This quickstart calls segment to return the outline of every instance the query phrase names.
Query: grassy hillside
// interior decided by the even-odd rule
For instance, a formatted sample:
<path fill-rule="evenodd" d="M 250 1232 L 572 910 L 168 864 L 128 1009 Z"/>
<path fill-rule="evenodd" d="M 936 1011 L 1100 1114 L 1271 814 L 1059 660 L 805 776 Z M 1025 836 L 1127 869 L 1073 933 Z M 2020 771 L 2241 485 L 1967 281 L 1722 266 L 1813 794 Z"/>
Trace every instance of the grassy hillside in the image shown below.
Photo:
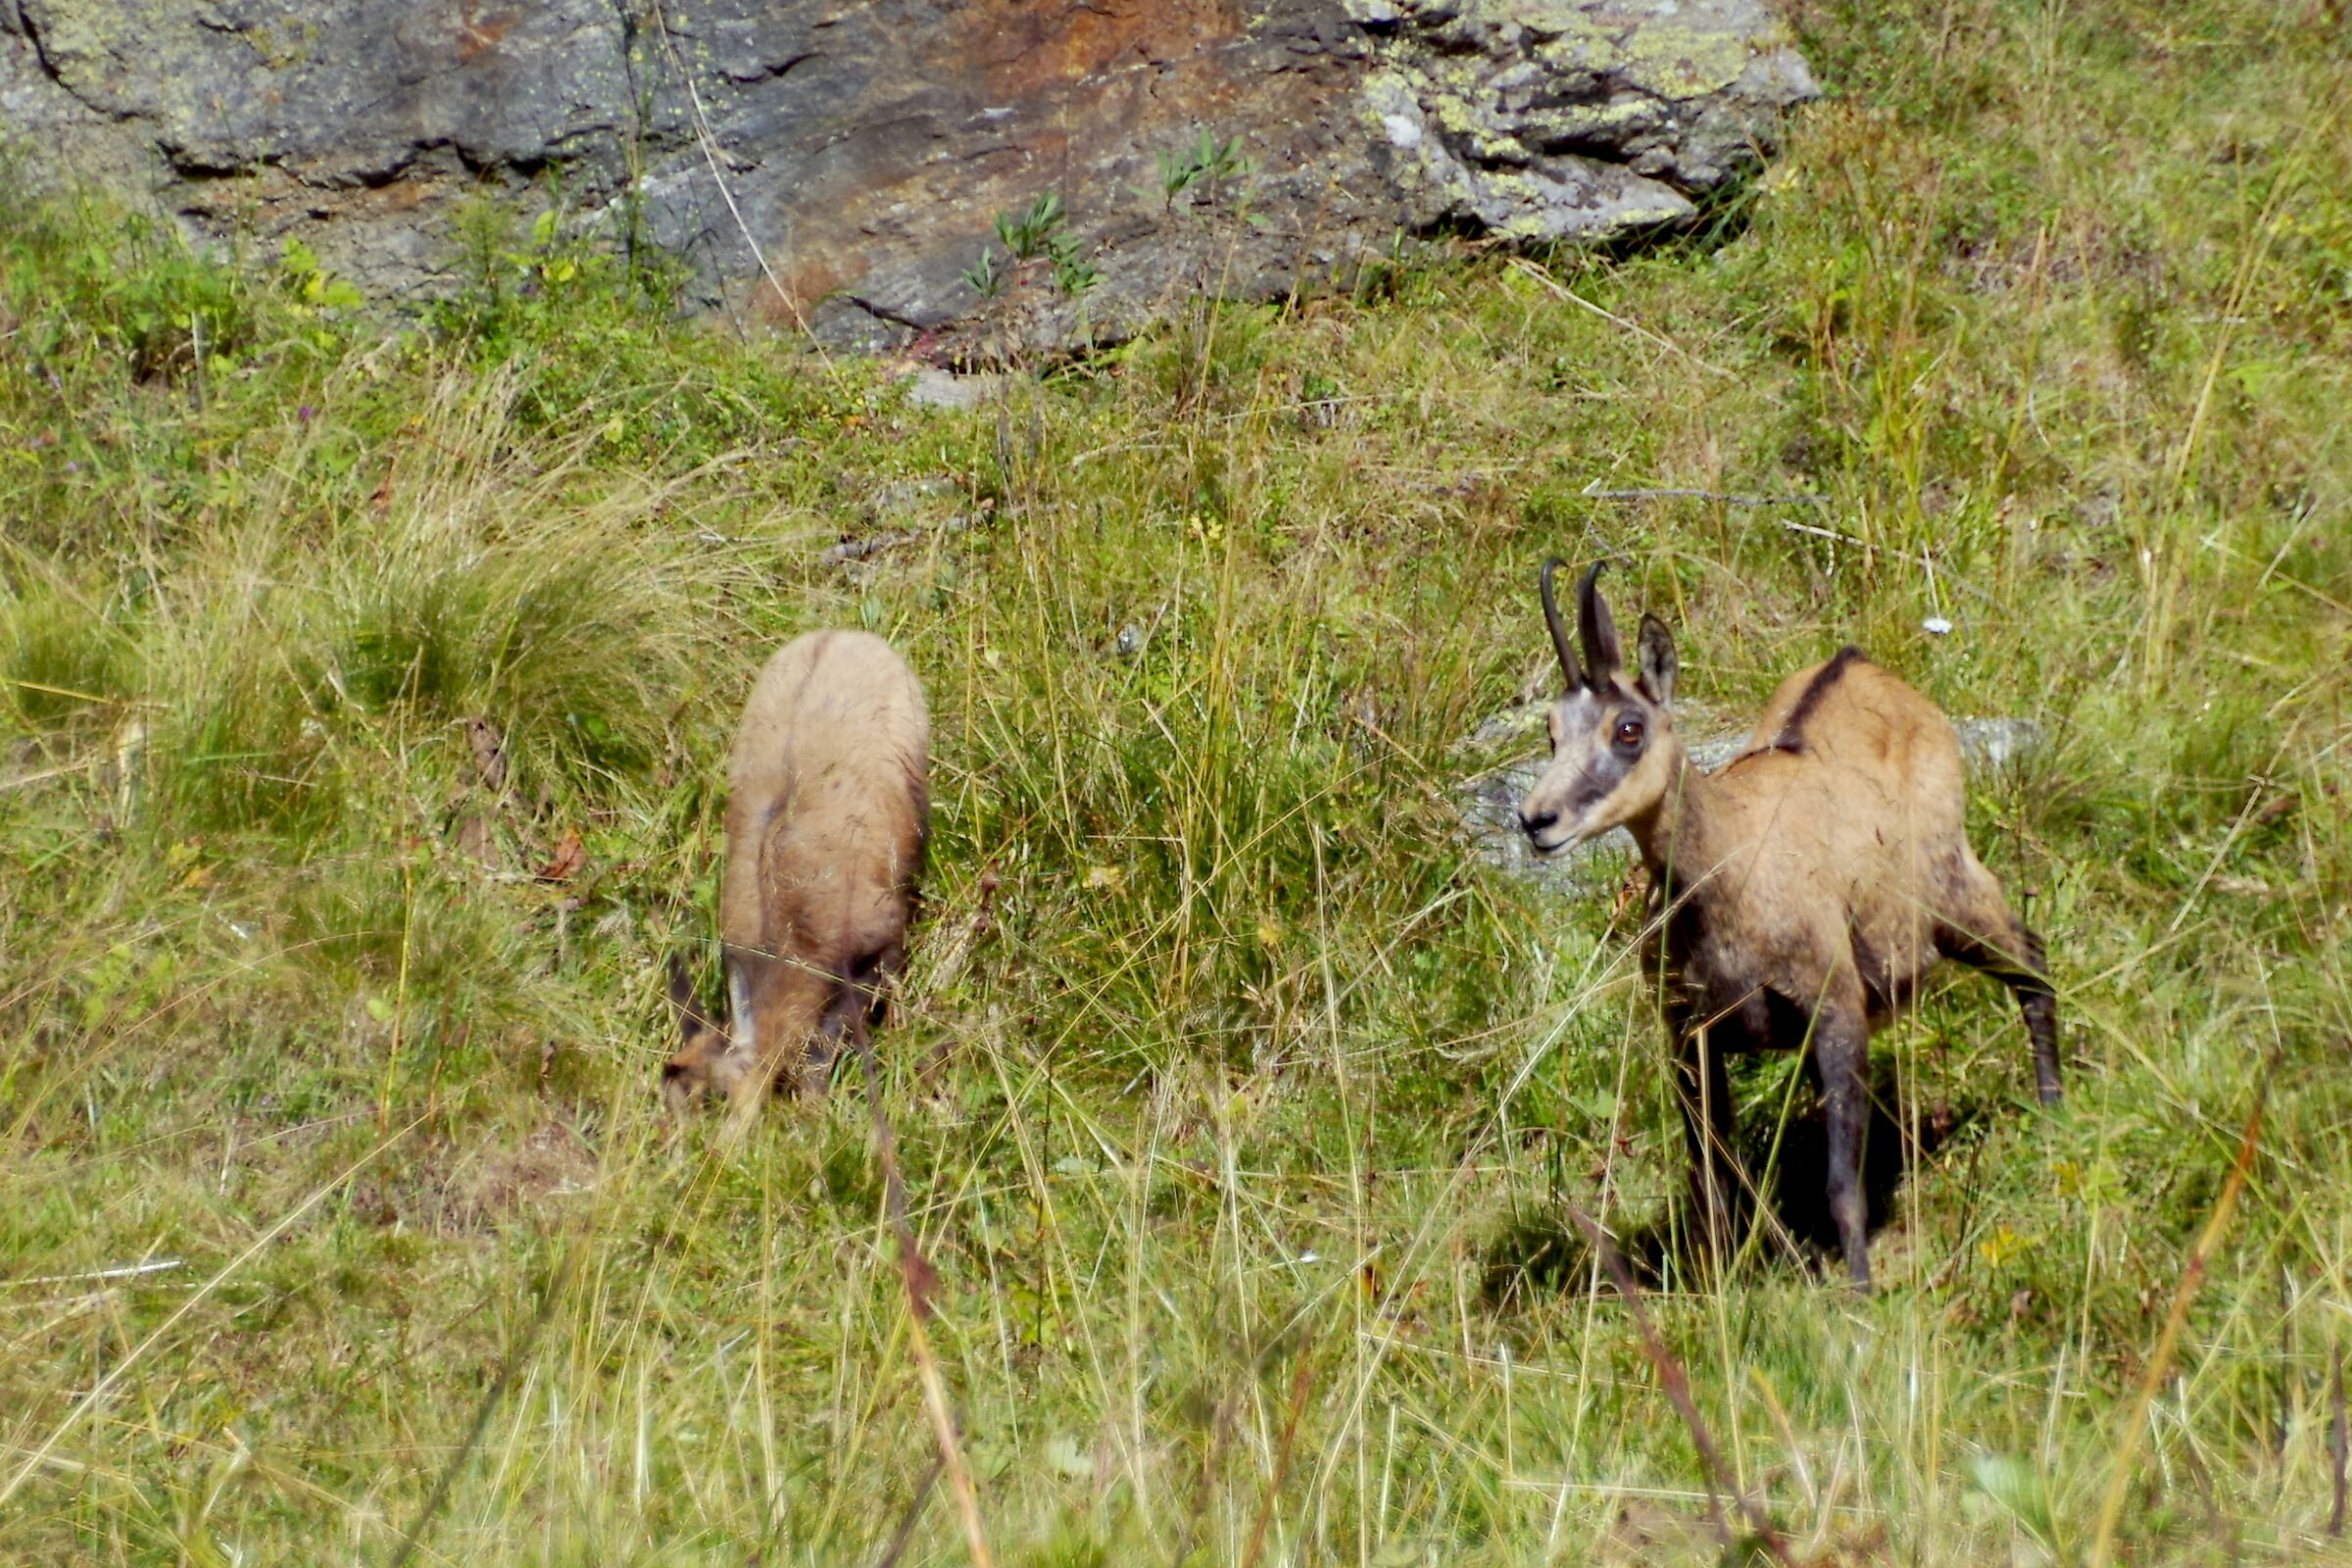
<path fill-rule="evenodd" d="M 860 1095 L 774 1116 L 737 1152 L 658 1114 L 664 956 L 711 964 L 719 758 L 757 662 L 800 629 L 862 623 L 895 638 L 929 682 L 937 726 L 933 872 L 912 975 L 882 1051 L 986 1532 L 1005 1564 L 1713 1562 L 1702 1468 L 1627 1306 L 1544 1245 L 1572 1200 L 1631 1233 L 1664 1214 L 1682 1153 L 1622 900 L 1539 895 L 1481 864 L 1458 830 L 1456 784 L 1521 746 L 1462 738 L 1552 676 L 1532 584 L 1544 555 L 1617 558 L 1616 603 L 1676 621 L 1690 697 L 1734 720 L 1794 665 L 1856 640 L 1956 713 L 2031 717 L 2046 744 L 1974 794 L 1975 842 L 2047 934 L 2063 997 L 2070 1099 L 2035 1110 L 2024 1033 L 1996 988 L 1958 976 L 1878 1042 L 1905 1116 L 1956 1128 L 1905 1184 L 1866 1300 L 1769 1255 L 1703 1289 L 1669 1268 L 1649 1307 L 1727 1470 L 1808 1563 L 2331 1561 L 2333 1359 L 2352 1333 L 2352 803 L 2344 792 L 2352 609 L 2352 80 L 2336 3 L 1820 3 L 1796 15 L 1830 88 L 1765 179 L 1703 233 L 1628 256 L 1460 254 L 1292 311 L 1218 308 L 965 414 L 917 410 L 874 368 L 663 320 L 661 283 L 564 243 L 485 235 L 478 286 L 421 329 L 391 331 L 302 257 L 230 273 L 108 211 L 7 205 L 0 242 L 0 1558 L 23 1563 L 387 1563 L 429 1511 L 417 1564 L 853 1563 L 880 1560 L 933 1460 Z M 1592 486 L 1822 495 L 1819 509 L 1586 499 Z M 966 1560 L 945 1488 L 911 1523 L 902 1563 Z M 1757 1063 L 1738 1084 L 1763 1136 L 1792 1103 L 1788 1063 Z M 919 536 L 846 566 L 825 546 L 899 530 Z"/>

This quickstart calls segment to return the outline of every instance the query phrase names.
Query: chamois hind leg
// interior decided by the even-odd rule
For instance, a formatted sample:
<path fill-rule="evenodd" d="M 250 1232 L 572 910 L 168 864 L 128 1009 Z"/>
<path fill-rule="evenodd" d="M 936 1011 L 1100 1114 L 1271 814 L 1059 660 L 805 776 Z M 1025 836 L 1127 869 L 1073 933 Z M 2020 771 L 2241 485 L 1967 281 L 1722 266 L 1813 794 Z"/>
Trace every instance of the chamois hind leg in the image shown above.
<path fill-rule="evenodd" d="M 1955 915 L 1937 921 L 1936 943 L 1939 953 L 2000 981 L 2014 993 L 2032 1043 L 2038 1098 L 2043 1105 L 2057 1104 L 2062 1096 L 2055 992 L 2048 979 L 2043 940 L 2013 914 L 1997 881 L 1980 865 L 1971 864 L 1973 874 Z"/>
<path fill-rule="evenodd" d="M 1850 1283 L 1866 1292 L 1872 1286 L 1867 1251 L 1867 1203 L 1862 1182 L 1862 1148 L 1869 1115 L 1867 1069 L 1869 1027 L 1861 997 L 1826 999 L 1814 1016 L 1811 1059 L 1821 1090 L 1827 1135 L 1827 1202 L 1838 1229 Z"/>
<path fill-rule="evenodd" d="M 1701 1030 L 1677 1033 L 1676 1090 L 1684 1127 L 1690 1176 L 1693 1225 L 1700 1251 L 1719 1272 L 1740 1239 L 1740 1221 L 1746 1211 L 1747 1187 L 1736 1155 L 1734 1110 L 1724 1056 Z"/>

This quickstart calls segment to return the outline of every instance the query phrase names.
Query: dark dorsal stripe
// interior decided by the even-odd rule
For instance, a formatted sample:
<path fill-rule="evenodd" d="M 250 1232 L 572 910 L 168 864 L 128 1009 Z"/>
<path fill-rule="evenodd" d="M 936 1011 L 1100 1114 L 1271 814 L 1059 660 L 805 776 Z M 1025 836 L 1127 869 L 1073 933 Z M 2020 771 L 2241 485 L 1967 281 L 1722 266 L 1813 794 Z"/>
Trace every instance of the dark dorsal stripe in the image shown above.
<path fill-rule="evenodd" d="M 1803 751 L 1803 728 L 1824 697 L 1853 662 L 1862 661 L 1865 657 L 1858 648 L 1849 645 L 1842 648 L 1815 674 L 1791 709 L 1771 749 L 1793 753 Z"/>

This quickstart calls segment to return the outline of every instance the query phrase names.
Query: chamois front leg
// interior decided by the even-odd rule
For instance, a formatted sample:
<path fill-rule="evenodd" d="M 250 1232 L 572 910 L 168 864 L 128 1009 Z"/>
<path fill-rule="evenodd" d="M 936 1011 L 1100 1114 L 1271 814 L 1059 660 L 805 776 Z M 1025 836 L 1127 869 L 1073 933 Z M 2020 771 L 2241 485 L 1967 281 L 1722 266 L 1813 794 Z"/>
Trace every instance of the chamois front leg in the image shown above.
<path fill-rule="evenodd" d="M 870 1006 L 870 995 L 866 987 L 855 981 L 838 982 L 799 1071 L 798 1092 L 805 1101 L 822 1101 L 828 1093 L 833 1068 L 845 1038 L 856 1043 L 865 1023 Z"/>
<path fill-rule="evenodd" d="M 1812 1052 L 1823 1100 L 1827 1134 L 1827 1201 L 1838 1229 L 1850 1283 L 1865 1294 L 1872 1288 L 1867 1251 L 1867 1207 L 1861 1173 L 1863 1144 L 1869 1112 L 1866 1081 L 1868 1025 L 1859 1000 L 1825 1003 L 1815 1016 Z"/>
<path fill-rule="evenodd" d="M 1690 1176 L 1693 1224 L 1703 1251 L 1718 1272 L 1727 1263 L 1740 1233 L 1739 1219 L 1746 1212 L 1746 1187 L 1734 1151 L 1734 1112 L 1725 1061 L 1702 1028 L 1677 1032 L 1676 1088 L 1685 1132 Z"/>
<path fill-rule="evenodd" d="M 778 1082 L 793 1083 L 821 1026 L 836 984 L 822 969 L 788 954 L 739 953 L 729 986 L 736 1004 L 734 1016 L 735 1039 L 725 1090 L 730 1101 L 725 1135 L 730 1143 L 747 1136 Z"/>
<path fill-rule="evenodd" d="M 828 1092 L 832 1070 L 845 1041 L 857 1050 L 865 1050 L 871 1028 L 882 1020 L 884 989 L 904 964 L 904 944 L 895 942 L 877 952 L 848 963 L 843 977 L 833 983 L 833 990 L 802 1071 L 799 1087 L 804 1099 L 820 1100 Z"/>

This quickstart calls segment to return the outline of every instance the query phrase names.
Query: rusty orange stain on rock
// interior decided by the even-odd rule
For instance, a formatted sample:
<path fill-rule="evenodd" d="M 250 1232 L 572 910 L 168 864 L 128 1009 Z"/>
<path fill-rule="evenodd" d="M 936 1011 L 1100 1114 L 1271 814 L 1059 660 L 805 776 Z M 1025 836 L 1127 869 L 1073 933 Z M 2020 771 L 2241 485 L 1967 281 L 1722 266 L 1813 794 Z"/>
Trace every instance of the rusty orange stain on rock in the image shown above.
<path fill-rule="evenodd" d="M 778 329 L 802 329 L 806 324 L 808 313 L 822 299 L 855 282 L 864 269 L 847 269 L 827 258 L 802 261 L 772 282 L 762 277 L 755 286 L 749 300 L 749 311 L 765 324 Z"/>
<path fill-rule="evenodd" d="M 1239 35 L 1245 24 L 1226 0 L 988 0 L 969 8 L 969 23 L 957 30 L 958 58 L 941 63 L 958 74 L 979 65 L 987 93 L 996 102 L 1018 102 L 1054 87 L 1072 85 L 1120 65 L 1173 58 Z"/>
<path fill-rule="evenodd" d="M 511 12 L 476 18 L 472 6 L 466 6 L 461 14 L 462 18 L 459 33 L 459 58 L 461 62 L 469 61 L 484 51 L 496 47 L 519 20 L 517 14 Z"/>

